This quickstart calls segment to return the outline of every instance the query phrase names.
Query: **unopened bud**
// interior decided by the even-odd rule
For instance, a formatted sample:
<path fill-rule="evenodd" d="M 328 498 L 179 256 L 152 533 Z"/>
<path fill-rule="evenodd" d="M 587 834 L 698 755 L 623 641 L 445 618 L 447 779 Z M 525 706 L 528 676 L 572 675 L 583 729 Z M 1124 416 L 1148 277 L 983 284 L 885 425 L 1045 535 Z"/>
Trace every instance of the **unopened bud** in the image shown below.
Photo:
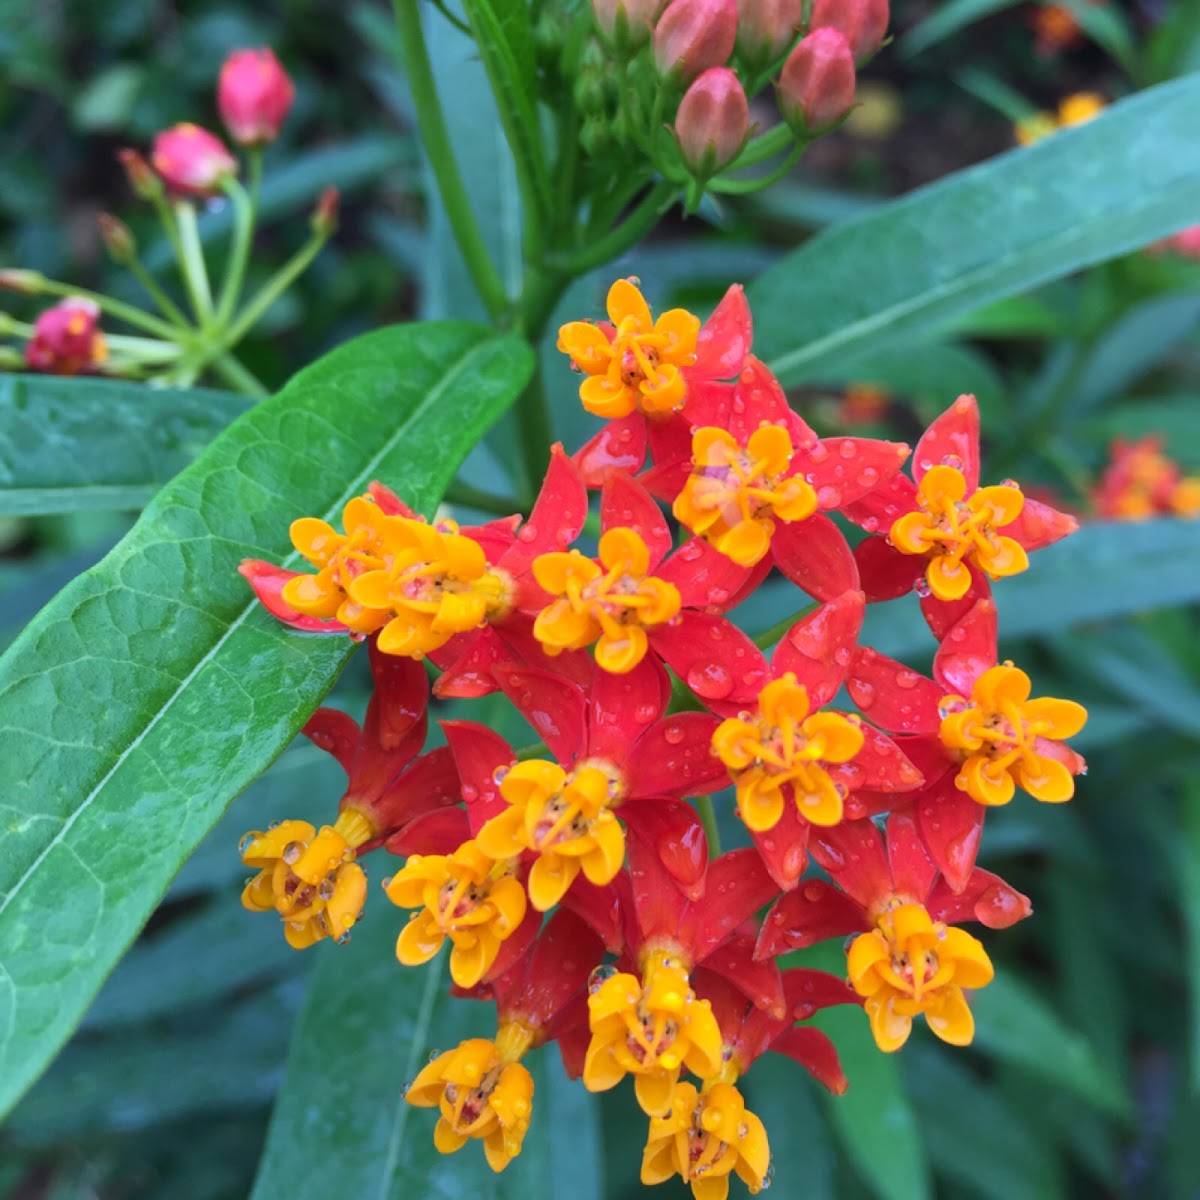
<path fill-rule="evenodd" d="M 0 272 L 0 289 L 26 295 L 39 295 L 46 278 L 38 272 L 23 269 L 3 268 Z"/>
<path fill-rule="evenodd" d="M 810 31 L 825 28 L 835 29 L 842 33 L 849 45 L 855 62 L 861 64 L 878 50 L 886 34 L 889 21 L 889 0 L 815 0 L 809 25 Z"/>
<path fill-rule="evenodd" d="M 339 192 L 337 188 L 330 186 L 323 190 L 313 211 L 310 223 L 313 234 L 319 237 L 328 238 L 336 231 L 339 205 Z"/>
<path fill-rule="evenodd" d="M 69 377 L 91 371 L 108 359 L 107 344 L 98 327 L 100 310 L 93 301 L 77 297 L 68 297 L 37 317 L 33 336 L 25 348 L 25 360 L 30 369 Z"/>
<path fill-rule="evenodd" d="M 630 57 L 649 40 L 656 19 L 663 8 L 664 0 L 592 0 L 592 8 L 597 28 L 604 39 L 621 57 Z"/>
<path fill-rule="evenodd" d="M 660 76 L 673 78 L 684 84 L 689 83 L 704 70 L 725 64 L 733 52 L 737 29 L 737 0 L 672 0 L 655 26 L 653 40 L 654 56 Z"/>
<path fill-rule="evenodd" d="M 581 125 L 579 137 L 581 148 L 589 159 L 603 158 L 612 148 L 612 136 L 608 125 L 601 117 L 587 116 Z"/>
<path fill-rule="evenodd" d="M 705 179 L 734 160 L 746 142 L 749 132 L 749 108 L 745 91 L 735 72 L 725 67 L 714 67 L 702 72 L 689 87 L 678 108 L 674 132 L 686 163 L 696 178 Z"/>
<path fill-rule="evenodd" d="M 130 228 L 122 221 L 109 213 L 100 213 L 98 219 L 101 235 L 110 256 L 117 264 L 128 264 L 136 255 L 136 242 Z"/>
<path fill-rule="evenodd" d="M 185 195 L 208 197 L 217 194 L 222 180 L 237 173 L 237 164 L 221 140 L 211 133 L 192 123 L 181 123 L 156 135 L 151 158 L 154 167 L 171 190 Z"/>
<path fill-rule="evenodd" d="M 802 23 L 802 0 L 738 0 L 738 19 L 736 43 L 738 53 L 749 69 L 757 72 L 774 62 L 790 48 L 800 31 Z"/>
<path fill-rule="evenodd" d="M 571 88 L 576 108 L 583 115 L 602 112 L 606 106 L 608 92 L 605 70 L 602 68 L 585 65 L 579 71 Z"/>
<path fill-rule="evenodd" d="M 118 151 L 117 157 L 125 171 L 132 190 L 141 199 L 152 200 L 162 195 L 164 190 L 162 181 L 139 151 L 129 148 Z"/>
<path fill-rule="evenodd" d="M 810 137 L 830 127 L 842 118 L 853 106 L 856 78 L 853 57 L 848 43 L 842 33 L 830 28 L 823 28 L 814 31 L 800 41 L 786 60 L 777 89 L 777 100 L 784 118 L 800 137 Z"/>
<path fill-rule="evenodd" d="M 237 50 L 229 55 L 221 70 L 218 86 L 218 106 L 222 120 L 234 141 L 244 146 L 259 146 L 274 141 L 293 103 L 295 92 L 293 82 L 270 48 Z"/>

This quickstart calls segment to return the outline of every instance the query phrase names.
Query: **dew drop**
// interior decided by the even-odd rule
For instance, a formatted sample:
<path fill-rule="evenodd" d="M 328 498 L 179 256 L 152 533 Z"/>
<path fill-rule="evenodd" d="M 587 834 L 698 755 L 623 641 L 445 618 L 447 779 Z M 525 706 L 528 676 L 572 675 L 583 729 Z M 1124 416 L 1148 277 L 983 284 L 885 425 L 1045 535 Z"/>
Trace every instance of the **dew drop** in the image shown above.
<path fill-rule="evenodd" d="M 958 454 L 947 454 L 941 459 L 942 465 L 961 471 L 963 467 L 963 460 Z"/>
<path fill-rule="evenodd" d="M 842 493 L 840 489 L 829 485 L 824 485 L 817 489 L 818 504 L 823 509 L 835 509 L 842 503 Z"/>
<path fill-rule="evenodd" d="M 617 974 L 617 968 L 611 964 L 601 964 L 591 971 L 588 981 L 588 991 L 593 994 L 598 991 L 605 982 Z"/>
<path fill-rule="evenodd" d="M 734 682 L 731 672 L 724 664 L 714 661 L 694 663 L 688 670 L 686 680 L 689 687 L 700 696 L 711 699 L 721 699 L 729 695 L 733 690 Z"/>
<path fill-rule="evenodd" d="M 916 687 L 920 680 L 920 676 L 915 671 L 909 670 L 901 670 L 896 673 L 895 680 L 898 687 L 905 690 L 911 690 Z"/>
<path fill-rule="evenodd" d="M 928 598 L 932 593 L 932 589 L 924 575 L 923 575 L 916 580 L 915 589 L 918 595 L 923 598 Z"/>
<path fill-rule="evenodd" d="M 820 441 L 813 445 L 809 451 L 809 456 L 812 461 L 817 462 L 822 462 L 828 457 L 829 451 L 827 446 Z"/>
<path fill-rule="evenodd" d="M 256 839 L 258 835 L 254 830 L 243 835 L 238 844 L 238 851 L 239 855 L 244 857 L 248 846 Z"/>
<path fill-rule="evenodd" d="M 871 467 L 866 467 L 858 474 L 858 482 L 865 487 L 872 487 L 878 482 L 879 474 L 875 468 Z"/>
<path fill-rule="evenodd" d="M 495 768 L 492 774 L 493 781 L 498 785 L 502 783 L 507 776 L 511 768 L 507 765 L 500 765 Z"/>
<path fill-rule="evenodd" d="M 855 681 L 854 698 L 859 707 L 867 711 L 873 704 L 876 698 L 876 690 L 874 685 L 866 680 Z"/>
<path fill-rule="evenodd" d="M 848 647 L 840 646 L 835 650 L 833 655 L 834 661 L 837 665 L 844 668 L 849 664 L 851 657 L 851 653 Z"/>
<path fill-rule="evenodd" d="M 289 843 L 285 846 L 281 856 L 284 862 L 290 866 L 296 863 L 302 855 L 304 848 L 303 844 L 297 840 Z"/>
<path fill-rule="evenodd" d="M 678 745 L 683 742 L 685 735 L 684 731 L 679 725 L 668 725 L 663 732 L 664 740 L 669 744 L 674 745 Z"/>

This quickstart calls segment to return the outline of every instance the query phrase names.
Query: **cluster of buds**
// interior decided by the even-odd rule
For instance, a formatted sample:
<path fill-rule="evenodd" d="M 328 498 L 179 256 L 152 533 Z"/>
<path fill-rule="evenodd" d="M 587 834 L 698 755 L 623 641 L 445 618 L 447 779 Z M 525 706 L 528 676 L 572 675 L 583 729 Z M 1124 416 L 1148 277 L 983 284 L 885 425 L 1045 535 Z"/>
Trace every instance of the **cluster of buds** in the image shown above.
<path fill-rule="evenodd" d="M 313 241 L 239 309 L 239 303 L 257 216 L 262 148 L 276 139 L 294 99 L 294 85 L 271 49 L 233 51 L 221 70 L 217 93 L 218 108 L 231 138 L 247 153 L 250 181 L 249 192 L 238 182 L 239 162 L 218 136 L 193 123 L 183 122 L 157 134 L 149 158 L 133 148 L 117 154 L 135 195 L 153 205 L 175 252 L 191 316 L 158 284 L 140 260 L 136 241 L 128 225 L 108 213 L 99 215 L 100 234 L 111 259 L 130 270 L 145 289 L 158 312 L 145 310 L 105 295 L 84 291 L 27 270 L 0 270 L 0 288 L 27 295 L 65 297 L 28 325 L 0 313 L 0 331 L 25 339 L 24 355 L 6 355 L 4 364 L 58 375 L 99 374 L 187 385 L 210 366 L 239 390 L 261 394 L 262 388 L 229 353 L 334 230 L 337 195 L 331 188 L 321 197 L 313 217 Z M 197 225 L 195 203 L 225 198 L 234 208 L 234 234 L 219 293 L 214 297 Z M 99 326 L 102 315 L 133 327 L 139 334 L 103 333 Z"/>
<path fill-rule="evenodd" d="M 319 831 L 289 821 L 245 843 L 247 908 L 276 911 L 293 945 L 345 937 L 364 893 L 358 859 L 377 846 L 404 860 L 383 884 L 388 900 L 412 913 L 397 937 L 400 964 L 427 963 L 447 944 L 456 993 L 495 1004 L 497 1029 L 434 1059 L 407 1091 L 408 1102 L 440 1109 L 434 1141 L 446 1153 L 478 1138 L 494 1170 L 508 1165 L 533 1117 L 533 1081 L 521 1060 L 550 1041 L 586 1089 L 605 1092 L 632 1076 L 634 1097 L 649 1122 L 641 1179 L 650 1185 L 679 1174 L 700 1200 L 725 1196 L 733 1173 L 755 1193 L 769 1181 L 768 1134 L 737 1086 L 762 1053 L 786 1054 L 836 1094 L 848 1086 L 834 1046 L 808 1019 L 826 1005 L 861 1005 L 881 1051 L 898 1050 L 920 1016 L 945 1043 L 970 1043 L 974 1025 L 967 994 L 993 978 L 988 952 L 962 922 L 1003 929 L 1029 914 L 1029 900 L 975 863 L 987 812 L 1023 792 L 1044 803 L 1068 801 L 1085 763 L 1066 743 L 1087 719 L 1078 703 L 1034 695 L 1028 674 L 998 657 L 993 581 L 1027 570 L 1030 554 L 1073 531 L 1075 520 L 1024 495 L 1013 481 L 981 487 L 978 407 L 961 396 L 922 435 L 907 475 L 908 446 L 863 436 L 817 437 L 752 350 L 751 316 L 742 288 L 733 286 L 706 323 L 681 308 L 653 316 L 635 280 L 618 280 L 607 294 L 607 321 L 563 325 L 558 346 L 581 374 L 580 400 L 603 424 L 571 456 L 557 445 L 532 513 L 473 527 L 423 520 L 381 483 L 346 505 L 341 529 L 310 517 L 292 524 L 293 545 L 316 571 L 296 572 L 251 559 L 240 569 L 268 612 L 295 630 L 367 639 L 376 688 L 362 728 L 342 712 L 319 709 L 303 732 L 340 761 L 349 778 L 335 823 Z M 422 753 L 430 688 L 421 658 L 436 666 L 435 698 L 503 694 L 542 740 L 520 754 L 487 725 L 443 720 L 444 746 Z M 861 641 L 867 605 L 914 592 L 937 647 L 928 677 Z M 756 640 L 727 615 L 775 572 L 796 588 L 801 611 Z M 848 938 L 845 977 L 789 964 L 784 956 L 829 938 Z M 719 852 L 713 795 L 736 815 L 742 846 Z M 600 539 L 595 553 L 575 545 L 597 499 Z M 834 513 L 864 532 L 852 547 Z M 829 707 L 844 689 L 855 710 Z"/>
<path fill-rule="evenodd" d="M 873 56 L 884 41 L 889 18 L 888 0 L 742 0 L 592 0 L 596 37 L 577 74 L 573 91 L 584 116 L 583 144 L 595 159 L 612 146 L 625 153 L 630 145 L 639 148 L 654 168 L 671 180 L 690 184 L 690 203 L 722 174 L 761 162 L 791 148 L 794 156 L 817 135 L 832 130 L 853 107 L 857 70 Z M 784 125 L 752 139 L 751 102 L 772 80 Z M 746 180 L 737 180 L 737 189 L 746 190 Z"/>
<path fill-rule="evenodd" d="M 1100 478 L 1092 496 L 1094 512 L 1101 518 L 1116 520 L 1144 520 L 1155 516 L 1200 517 L 1200 475 L 1186 475 L 1178 464 L 1164 454 L 1162 435 L 1150 435 L 1134 441 L 1115 439 L 1110 451 L 1110 461 Z"/>

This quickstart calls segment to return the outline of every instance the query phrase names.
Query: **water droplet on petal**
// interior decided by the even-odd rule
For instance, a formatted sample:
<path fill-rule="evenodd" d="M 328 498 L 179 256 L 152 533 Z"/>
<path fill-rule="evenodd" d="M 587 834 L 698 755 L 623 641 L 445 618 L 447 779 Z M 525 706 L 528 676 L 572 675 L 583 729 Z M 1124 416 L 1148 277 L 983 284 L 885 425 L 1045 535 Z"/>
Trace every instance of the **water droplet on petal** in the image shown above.
<path fill-rule="evenodd" d="M 688 685 L 697 695 L 710 699 L 722 699 L 732 692 L 734 685 L 733 677 L 729 669 L 722 663 L 711 661 L 694 663 L 688 670 L 686 681 Z"/>
<path fill-rule="evenodd" d="M 588 981 L 588 992 L 594 994 L 609 979 L 617 975 L 617 968 L 611 964 L 601 964 L 591 971 Z"/>
<path fill-rule="evenodd" d="M 963 460 L 958 454 L 947 454 L 941 459 L 942 465 L 961 471 L 963 467 Z"/>
<path fill-rule="evenodd" d="M 923 598 L 928 598 L 932 593 L 932 589 L 924 575 L 923 575 L 916 580 L 915 589 L 918 595 Z"/>

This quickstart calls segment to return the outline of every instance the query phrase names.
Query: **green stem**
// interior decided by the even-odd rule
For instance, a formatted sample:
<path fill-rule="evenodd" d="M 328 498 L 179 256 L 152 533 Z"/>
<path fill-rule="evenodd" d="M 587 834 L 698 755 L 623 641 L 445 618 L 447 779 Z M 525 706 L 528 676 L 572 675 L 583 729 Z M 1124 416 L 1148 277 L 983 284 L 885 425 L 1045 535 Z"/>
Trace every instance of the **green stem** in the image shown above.
<path fill-rule="evenodd" d="M 533 375 L 517 401 L 515 411 L 518 428 L 523 469 L 530 506 L 538 492 L 550 461 L 550 450 L 553 436 L 540 362 L 535 367 Z"/>
<path fill-rule="evenodd" d="M 554 261 L 555 267 L 567 276 L 581 275 L 610 261 L 635 245 L 653 229 L 665 210 L 677 195 L 678 189 L 675 184 L 663 181 L 655 185 L 643 198 L 623 223 L 582 250 Z"/>
<path fill-rule="evenodd" d="M 191 324 L 183 312 L 170 298 L 150 275 L 136 254 L 125 263 L 130 271 L 154 301 L 166 318 L 182 330 L 191 330 Z"/>
<path fill-rule="evenodd" d="M 794 167 L 806 148 L 807 142 L 798 142 L 779 166 L 768 175 L 744 180 L 718 178 L 711 180 L 707 186 L 709 191 L 714 193 L 736 195 L 753 193 L 765 189 L 785 177 Z"/>
<path fill-rule="evenodd" d="M 704 795 L 696 798 L 696 807 L 707 838 L 710 861 L 718 856 L 721 851 L 721 845 L 712 795 Z"/>
<path fill-rule="evenodd" d="M 188 201 L 177 201 L 174 208 L 179 234 L 181 253 L 181 267 L 195 316 L 202 328 L 208 328 L 213 314 L 213 304 L 209 280 L 198 229 L 195 205 Z"/>
<path fill-rule="evenodd" d="M 104 312 L 127 323 L 168 341 L 178 340 L 181 330 L 135 307 L 102 294 L 49 279 L 40 279 L 38 286 L 38 292 L 61 297 L 75 297 L 90 300 Z"/>
<path fill-rule="evenodd" d="M 237 392 L 259 399 L 264 398 L 270 394 L 267 388 L 231 354 L 221 354 L 211 361 L 212 370 L 223 379 Z"/>
<path fill-rule="evenodd" d="M 796 612 L 771 626 L 752 639 L 755 645 L 764 650 L 778 643 L 782 638 L 796 623 L 812 613 L 819 607 L 819 603 L 814 603 Z"/>
<path fill-rule="evenodd" d="M 517 500 L 490 492 L 461 481 L 454 481 L 447 489 L 444 497 L 446 502 L 455 505 L 469 507 L 497 516 L 504 517 L 520 512 L 521 506 Z"/>
<path fill-rule="evenodd" d="M 549 750 L 545 743 L 540 741 L 525 745 L 516 749 L 514 754 L 519 761 L 525 761 L 535 758 L 551 757 Z"/>
<path fill-rule="evenodd" d="M 237 343 L 261 317 L 264 313 L 309 265 L 319 252 L 328 238 L 323 234 L 316 234 L 270 279 L 261 288 L 247 303 L 227 330 L 221 334 L 218 343 L 219 349 L 227 349 Z"/>
<path fill-rule="evenodd" d="M 501 279 L 489 254 L 474 216 L 455 158 L 439 100 L 421 25 L 418 0 L 393 0 L 393 6 L 409 88 L 412 96 L 422 141 L 448 220 L 473 281 L 491 318 L 498 322 L 509 310 L 509 301 Z"/>
<path fill-rule="evenodd" d="M 605 197 L 596 206 L 589 216 L 586 228 L 584 240 L 590 243 L 603 231 L 609 229 L 633 199 L 650 181 L 650 177 L 643 172 L 631 172 L 630 176 L 622 181 Z"/>
<path fill-rule="evenodd" d="M 796 136 L 786 124 L 781 123 L 764 134 L 751 140 L 728 168 L 728 172 L 734 172 L 768 159 L 783 151 Z"/>
<path fill-rule="evenodd" d="M 234 227 L 232 244 L 219 299 L 217 303 L 215 323 L 218 328 L 224 327 L 230 320 L 241 292 L 250 253 L 255 219 L 253 202 L 243 187 L 233 177 L 228 177 L 222 183 L 223 189 L 233 205 Z"/>

